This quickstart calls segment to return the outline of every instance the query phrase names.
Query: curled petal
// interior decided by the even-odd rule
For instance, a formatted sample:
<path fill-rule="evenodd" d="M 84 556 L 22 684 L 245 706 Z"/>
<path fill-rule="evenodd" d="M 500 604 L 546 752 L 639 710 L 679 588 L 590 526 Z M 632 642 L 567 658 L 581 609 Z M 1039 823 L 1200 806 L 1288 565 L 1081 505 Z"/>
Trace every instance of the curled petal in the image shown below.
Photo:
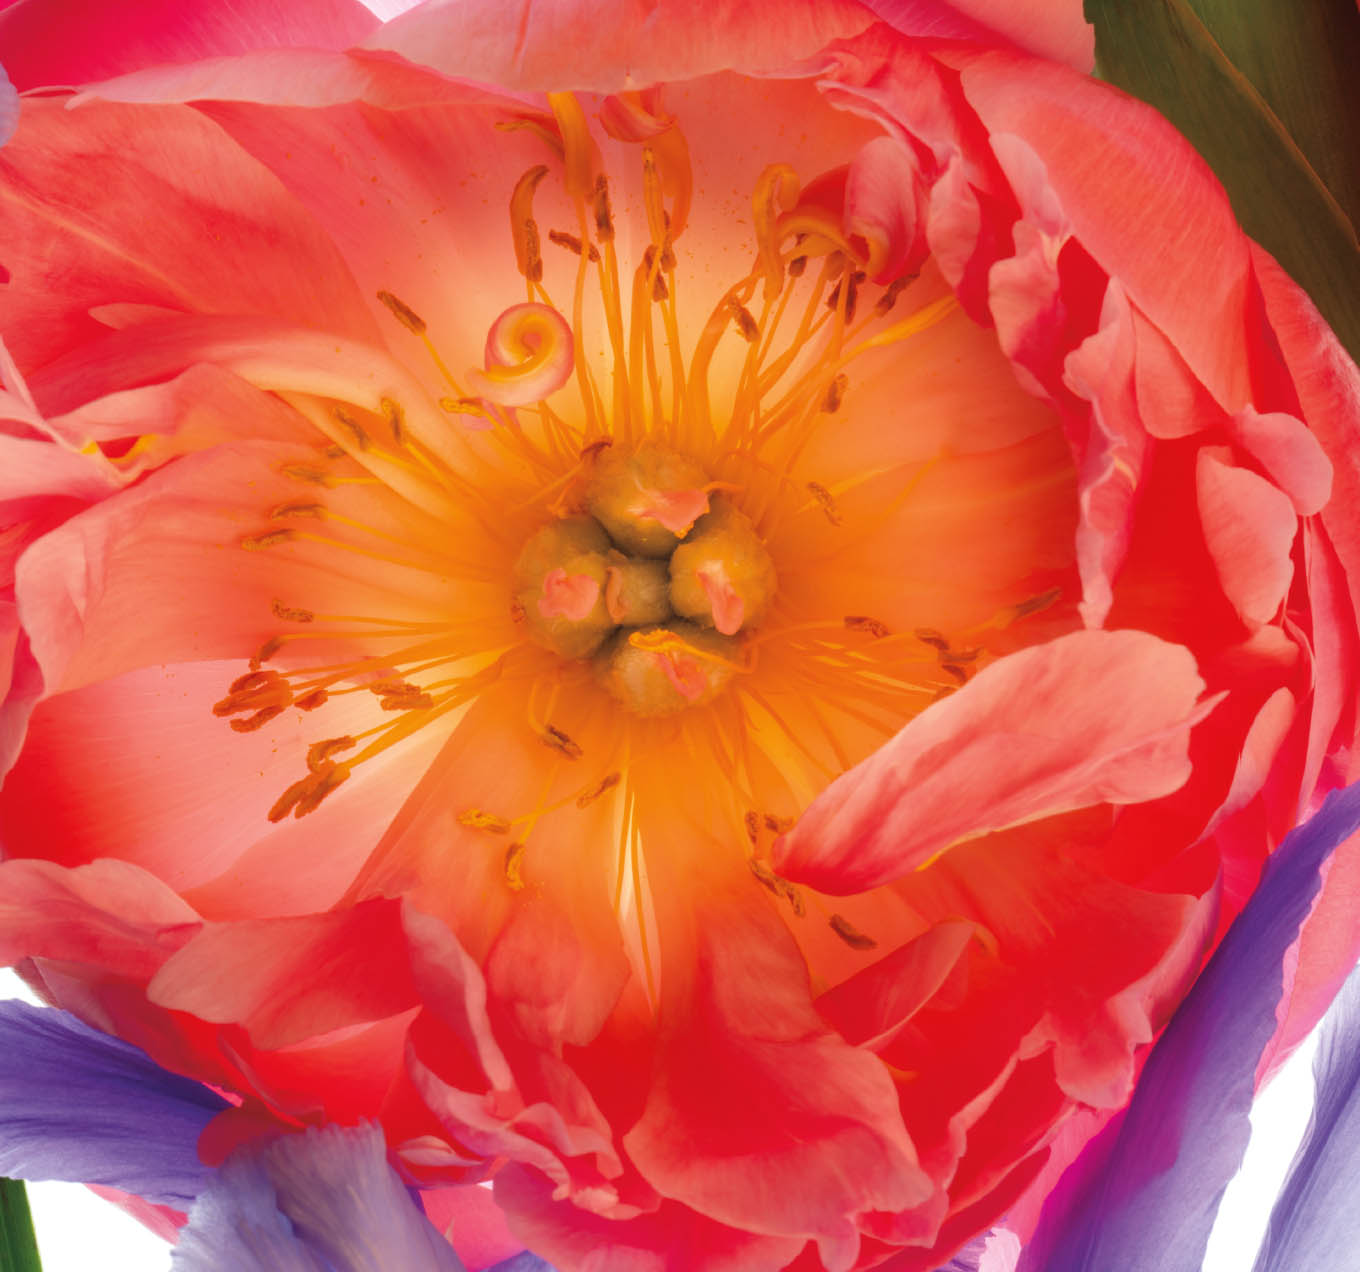
<path fill-rule="evenodd" d="M 660 85 L 654 85 L 641 92 L 624 92 L 607 96 L 602 103 L 599 116 L 601 125 L 610 136 L 619 140 L 636 143 L 651 140 L 667 130 L 674 122 L 674 117 L 662 111 Z"/>
<path fill-rule="evenodd" d="M 908 147 L 900 139 L 884 136 L 867 143 L 856 156 L 847 173 L 845 193 L 845 226 L 848 233 L 862 237 L 869 248 L 866 269 L 872 280 L 885 283 L 918 266 L 924 254 L 922 191 L 918 189 L 919 181 L 916 163 Z"/>
<path fill-rule="evenodd" d="M 568 323 L 554 308 L 538 303 L 522 303 L 506 309 L 493 324 L 487 338 L 485 353 L 486 371 L 468 371 L 468 380 L 480 395 L 502 406 L 521 406 L 542 400 L 562 386 L 571 374 L 574 364 L 572 333 Z"/>

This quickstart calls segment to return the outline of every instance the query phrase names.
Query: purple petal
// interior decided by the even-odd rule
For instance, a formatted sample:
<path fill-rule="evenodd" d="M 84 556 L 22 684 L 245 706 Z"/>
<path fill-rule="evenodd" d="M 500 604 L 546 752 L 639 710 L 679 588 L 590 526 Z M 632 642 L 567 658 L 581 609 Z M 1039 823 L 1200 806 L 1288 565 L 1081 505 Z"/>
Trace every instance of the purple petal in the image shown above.
<path fill-rule="evenodd" d="M 18 94 L 5 72 L 0 65 L 0 147 L 10 139 L 17 125 L 19 114 L 19 105 Z"/>
<path fill-rule="evenodd" d="M 197 1082 L 166 1072 L 135 1047 L 90 1028 L 68 1013 L 9 1000 L 0 1004 L 0 1175 L 33 1180 L 60 1180 L 109 1186 L 185 1210 L 210 1178 L 211 1171 L 200 1162 L 195 1148 L 200 1132 L 227 1103 Z"/>
<path fill-rule="evenodd" d="M 1275 1030 L 1284 959 L 1318 890 L 1320 869 L 1336 847 L 1360 827 L 1360 785 L 1330 794 L 1320 812 L 1290 835 L 1267 862 L 1259 886 L 1154 1049 L 1127 1110 L 1113 1120 L 1066 1173 L 1047 1201 L 1038 1227 L 1020 1262 L 1021 1272 L 1151 1272 L 1199 1268 L 1222 1193 L 1241 1162 L 1250 1131 L 1248 1119 L 1257 1062 Z"/>
<path fill-rule="evenodd" d="M 1353 971 L 1326 1017 L 1313 1067 L 1317 1093 L 1311 1119 L 1272 1214 L 1253 1272 L 1293 1272 L 1298 1268 L 1337 1269 L 1351 1266 L 1360 1243 L 1360 971 Z"/>
<path fill-rule="evenodd" d="M 979 1272 L 981 1262 L 985 1249 L 985 1238 L 976 1238 L 952 1257 L 948 1262 L 938 1267 L 934 1272 Z"/>
<path fill-rule="evenodd" d="M 220 1168 L 214 1180 L 190 1210 L 190 1219 L 171 1255 L 171 1272 L 216 1272 L 228 1268 L 236 1272 L 330 1272 L 330 1265 L 298 1239 L 289 1220 L 278 1209 L 276 1193 L 260 1160 L 237 1153 Z"/>
<path fill-rule="evenodd" d="M 191 1210 L 190 1220 L 172 1257 L 171 1272 L 378 1272 L 466 1272 L 453 1250 L 415 1204 L 387 1160 L 382 1131 L 368 1124 L 356 1128 L 326 1127 L 246 1146 L 232 1155 Z"/>
<path fill-rule="evenodd" d="M 541 1258 L 526 1250 L 499 1262 L 483 1270 L 483 1272 L 555 1272 L 551 1265 Z"/>

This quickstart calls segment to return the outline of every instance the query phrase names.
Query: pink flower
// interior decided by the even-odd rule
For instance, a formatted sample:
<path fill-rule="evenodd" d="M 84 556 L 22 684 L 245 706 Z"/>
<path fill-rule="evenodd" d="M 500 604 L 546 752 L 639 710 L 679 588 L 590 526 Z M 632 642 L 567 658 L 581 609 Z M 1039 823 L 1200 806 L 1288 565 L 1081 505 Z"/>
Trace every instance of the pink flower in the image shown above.
<path fill-rule="evenodd" d="M 175 1069 L 245 1096 L 201 1145 L 216 1160 L 262 1124 L 373 1119 L 474 1267 L 524 1243 L 560 1267 L 928 1270 L 1008 1210 L 1019 1229 L 1072 1151 L 1128 1096 L 1140 1060 L 1279 841 L 1326 790 L 1354 776 L 1359 378 L 1306 299 L 1237 228 L 1218 184 L 1165 122 L 1113 90 L 1012 47 L 960 7 L 898 6 L 895 30 L 856 3 L 536 5 L 431 2 L 379 28 L 343 5 L 153 13 L 116 40 L 77 27 L 60 48 L 42 37 L 62 5 L 30 0 L 0 17 L 0 56 L 19 88 L 79 83 L 80 92 L 30 92 L 0 164 L 6 597 L 0 951 L 53 1000 Z M 1360 857 L 1343 849 L 1302 940 L 1281 1047 L 1310 1025 L 1360 951 L 1346 908 Z M 1082 59 L 1067 22 L 1033 33 L 1039 46 Z"/>

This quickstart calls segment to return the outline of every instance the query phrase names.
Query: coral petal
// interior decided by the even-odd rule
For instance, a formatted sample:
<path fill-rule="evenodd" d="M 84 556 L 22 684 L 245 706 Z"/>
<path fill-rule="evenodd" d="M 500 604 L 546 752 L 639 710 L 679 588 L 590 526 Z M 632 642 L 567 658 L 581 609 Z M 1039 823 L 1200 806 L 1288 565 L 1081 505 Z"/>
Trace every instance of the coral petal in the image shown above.
<path fill-rule="evenodd" d="M 895 879 L 925 864 L 960 839 L 1043 816 L 1100 802 L 1134 803 L 1171 793 L 1189 777 L 1188 741 L 1202 684 L 1189 651 L 1139 632 L 1078 632 L 1009 656 L 988 667 L 962 689 L 917 718 L 874 755 L 831 784 L 778 846 L 776 866 L 788 877 L 836 894 L 855 892 Z"/>
<path fill-rule="evenodd" d="M 1196 474 L 1198 506 L 1206 542 L 1224 591 L 1246 623 L 1254 627 L 1270 620 L 1277 613 L 1294 574 L 1290 553 L 1299 526 L 1292 501 L 1274 485 L 1248 469 L 1233 466 L 1208 447 L 1200 452 Z"/>

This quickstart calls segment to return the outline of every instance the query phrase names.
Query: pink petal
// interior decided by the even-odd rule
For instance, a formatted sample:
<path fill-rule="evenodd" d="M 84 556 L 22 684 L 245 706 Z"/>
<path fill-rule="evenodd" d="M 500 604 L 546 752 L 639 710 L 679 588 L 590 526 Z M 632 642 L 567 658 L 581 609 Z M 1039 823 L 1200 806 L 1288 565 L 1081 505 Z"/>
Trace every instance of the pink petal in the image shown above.
<path fill-rule="evenodd" d="M 1294 572 L 1290 551 L 1298 530 L 1298 518 L 1290 499 L 1271 483 L 1250 470 L 1232 466 L 1225 456 L 1214 448 L 1200 450 L 1196 472 L 1198 508 L 1208 550 L 1213 559 L 1224 592 L 1247 624 L 1254 626 L 1270 621 L 1280 608 Z"/>
<path fill-rule="evenodd" d="M 866 0 L 866 6 L 899 30 L 915 36 L 974 40 L 986 44 L 1011 41 L 1018 47 L 1048 59 L 1063 62 L 1084 73 L 1090 72 L 1094 59 L 1094 29 L 1084 21 L 1082 6 L 1074 0 L 1015 0 L 1002 6 L 987 0 Z"/>
<path fill-rule="evenodd" d="M 817 1009 L 852 1044 L 875 1050 L 890 1040 L 939 989 L 956 965 L 975 932 L 972 924 L 960 921 L 940 923 L 816 998 Z"/>
<path fill-rule="evenodd" d="M 1251 288 L 1249 248 L 1219 183 L 1191 147 L 1152 108 L 1064 67 L 993 50 L 983 50 L 938 50 L 936 57 L 960 70 L 964 94 L 989 134 L 1015 134 L 1039 159 L 1072 233 L 1103 270 L 1121 281 L 1130 299 L 1167 337 L 1221 405 L 1233 411 L 1251 399 L 1247 307 Z M 1182 263 L 1175 271 L 1163 267 L 1168 258 Z M 1158 252 L 1147 252 L 1147 243 L 1157 242 Z"/>
<path fill-rule="evenodd" d="M 918 717 L 873 756 L 830 784 L 777 847 L 776 868 L 789 878 L 837 895 L 865 890 L 918 869 L 960 840 L 1021 822 L 1103 802 L 1125 804 L 1153 799 L 1176 790 L 1189 776 L 1189 730 L 1205 711 L 1194 704 L 1203 687 L 1190 652 L 1140 632 L 1077 632 L 1005 657 L 983 670 L 968 684 Z"/>
<path fill-rule="evenodd" d="M 54 960 L 61 963 L 88 964 L 114 975 L 144 982 L 200 927 L 197 915 L 155 877 L 135 866 L 108 859 L 69 871 L 47 862 L 17 859 L 0 864 L 0 962 L 12 964 L 26 958 Z"/>
<path fill-rule="evenodd" d="M 1077 557 L 1083 583 L 1082 617 L 1088 627 L 1103 626 L 1113 600 L 1113 583 L 1126 554 L 1149 445 L 1135 397 L 1133 376 L 1134 330 L 1130 309 L 1119 282 L 1112 280 L 1106 289 L 1099 330 L 1080 343 L 1065 359 L 1065 383 L 1078 397 L 1091 402 L 1089 427 L 1075 429 L 1079 460 L 1080 520 L 1077 532 Z"/>
<path fill-rule="evenodd" d="M 43 857 L 71 866 L 110 856 L 136 864 L 170 884 L 204 917 L 264 916 L 323 909 L 338 900 L 440 742 L 436 735 L 419 737 L 358 767 L 347 788 L 302 821 L 267 822 L 267 812 L 278 795 L 303 772 L 306 749 L 316 735 L 316 719 L 289 711 L 256 733 L 235 734 L 205 709 L 240 672 L 241 663 L 206 662 L 139 670 L 48 699 L 35 712 L 19 762 L 0 794 L 0 831 L 10 855 Z M 330 715 L 326 724 L 338 733 L 367 723 L 366 704 L 357 701 L 351 717 Z M 314 851 L 318 837 L 332 846 L 325 854 Z M 185 841 L 199 845 L 194 853 L 184 853 Z"/>
<path fill-rule="evenodd" d="M 681 1267 L 702 1267 L 707 1272 L 781 1272 L 790 1267 L 805 1243 L 801 1239 L 762 1235 L 721 1225 L 675 1202 L 664 1201 L 655 1212 L 626 1220 L 603 1219 L 555 1196 L 550 1182 L 537 1172 L 514 1164 L 497 1173 L 494 1196 L 517 1233 L 556 1267 L 595 1266 L 615 1272 L 678 1272 Z"/>
<path fill-rule="evenodd" d="M 1136 348 L 1134 372 L 1139 413 L 1149 434 L 1153 437 L 1169 439 L 1187 436 L 1226 421 L 1226 413 L 1191 370 L 1168 338 L 1135 307 L 1129 306 L 1136 335 Z"/>
<path fill-rule="evenodd" d="M 489 1187 L 467 1186 L 421 1190 L 420 1199 L 427 1216 L 452 1244 L 465 1265 L 472 1268 L 486 1268 L 521 1252 L 525 1245 L 508 1230 L 505 1213 L 497 1204 Z"/>
<path fill-rule="evenodd" d="M 1252 245 L 1253 264 L 1264 294 L 1268 320 L 1281 346 L 1303 409 L 1302 413 L 1334 467 L 1333 496 L 1321 515 L 1344 568 L 1353 604 L 1360 610 L 1360 449 L 1354 445 L 1353 422 L 1360 414 L 1360 370 L 1340 345 L 1307 296 L 1264 251 Z"/>
<path fill-rule="evenodd" d="M 577 797 L 609 775 L 598 757 L 611 754 L 609 714 L 592 712 L 590 691 L 569 690 L 560 695 L 555 713 L 583 752 L 579 760 L 550 767 L 551 779 L 545 789 L 544 745 L 534 731 L 523 727 L 524 690 L 514 683 L 488 688 L 470 708 L 422 778 L 411 787 L 402 808 L 355 881 L 350 897 L 405 895 L 414 907 L 442 921 L 480 964 L 499 1007 L 536 1046 L 584 1045 L 593 1039 L 618 998 L 628 973 L 608 885 L 617 846 L 608 799 L 577 806 Z M 506 861 L 514 833 L 496 834 L 470 826 L 459 816 L 477 809 L 509 820 L 541 806 L 559 809 L 541 820 L 527 840 L 521 864 L 523 888 L 514 890 L 507 879 Z M 450 890 L 444 881 L 451 852 L 459 860 L 464 886 Z"/>
<path fill-rule="evenodd" d="M 243 102 L 258 105 L 321 108 L 362 100 L 389 110 L 490 96 L 492 92 L 453 84 L 430 70 L 357 50 L 343 53 L 303 47 L 284 47 L 168 65 L 158 65 L 85 85 L 70 103 L 73 109 L 96 99 L 140 103 Z"/>
<path fill-rule="evenodd" d="M 415 979 L 427 1008 L 412 1028 L 407 1066 L 415 1091 L 460 1148 L 488 1161 L 498 1159 L 528 1163 L 549 1175 L 565 1194 L 581 1193 L 596 1208 L 607 1208 L 617 1201 L 617 1191 L 609 1181 L 618 1177 L 622 1167 L 612 1146 L 610 1128 L 577 1074 L 555 1054 L 517 1042 L 510 1027 L 505 1050 L 498 1045 L 488 1011 L 487 987 L 478 968 L 443 924 L 408 907 L 406 917 Z"/>
<path fill-rule="evenodd" d="M 375 330 L 336 247 L 276 179 L 191 108 L 167 107 L 157 111 L 153 127 L 145 109 L 103 102 L 73 114 L 58 100 L 34 99 L 21 131 L 0 155 L 0 172 L 15 196 L 0 203 L 0 228 L 13 281 L 0 292 L 0 311 L 16 362 L 25 367 L 41 366 L 103 332 L 88 310 L 105 302 L 134 302 L 202 312 L 267 314 L 341 334 L 369 338 Z M 33 191 L 62 190 L 61 207 L 34 196 Z M 204 250 L 226 238 L 232 250 Z"/>
<path fill-rule="evenodd" d="M 514 0 L 433 0 L 390 22 L 364 42 L 367 47 L 389 49 L 452 76 L 487 81 L 522 90 L 576 89 L 609 93 L 661 81 L 683 81 L 730 68 L 779 69 L 815 53 L 831 41 L 863 30 L 872 19 L 860 5 L 844 0 L 762 0 L 717 10 L 703 0 L 680 0 L 663 6 L 632 0 L 613 6 L 605 20 L 588 0 Z"/>
<path fill-rule="evenodd" d="M 1322 511 L 1331 497 L 1333 481 L 1333 464 L 1315 434 L 1297 417 L 1281 412 L 1262 414 L 1247 406 L 1232 422 L 1235 438 L 1265 470 L 1266 474 L 1290 499 L 1299 516 L 1312 516 Z"/>
<path fill-rule="evenodd" d="M 759 885 L 729 854 L 702 851 L 706 831 L 682 803 L 683 796 L 657 771 L 645 777 L 648 800 L 638 802 L 662 960 L 659 976 L 661 1053 L 642 1117 L 623 1139 L 629 1155 L 657 1191 L 725 1224 L 751 1231 L 818 1238 L 827 1253 L 855 1240 L 855 1215 L 872 1210 L 901 1211 L 930 1197 L 932 1185 L 918 1168 L 885 1070 L 866 1052 L 851 1047 L 823 1025 L 811 1003 L 803 959 Z"/>
<path fill-rule="evenodd" d="M 77 84 L 165 62 L 185 62 L 261 48 L 295 46 L 340 49 L 357 43 L 379 25 L 362 5 L 351 0 L 316 0 L 302 6 L 277 5 L 267 0 L 197 0 L 190 6 L 175 0 L 141 0 L 134 6 L 91 6 L 80 0 L 25 0 L 0 12 L 0 61 L 21 90 L 44 85 Z"/>
<path fill-rule="evenodd" d="M 845 198 L 845 227 L 848 233 L 862 237 L 869 246 L 868 275 L 875 281 L 886 283 L 919 266 L 925 254 L 923 219 L 926 205 L 919 166 L 904 141 L 891 137 L 880 137 L 866 144 L 853 158 L 847 176 Z"/>
<path fill-rule="evenodd" d="M 164 964 L 147 989 L 154 1004 L 214 1023 L 243 1025 L 257 1047 L 275 1049 L 355 1024 L 368 1023 L 406 1010 L 418 1002 L 407 959 L 398 902 L 376 900 L 326 914 L 208 924 Z"/>

